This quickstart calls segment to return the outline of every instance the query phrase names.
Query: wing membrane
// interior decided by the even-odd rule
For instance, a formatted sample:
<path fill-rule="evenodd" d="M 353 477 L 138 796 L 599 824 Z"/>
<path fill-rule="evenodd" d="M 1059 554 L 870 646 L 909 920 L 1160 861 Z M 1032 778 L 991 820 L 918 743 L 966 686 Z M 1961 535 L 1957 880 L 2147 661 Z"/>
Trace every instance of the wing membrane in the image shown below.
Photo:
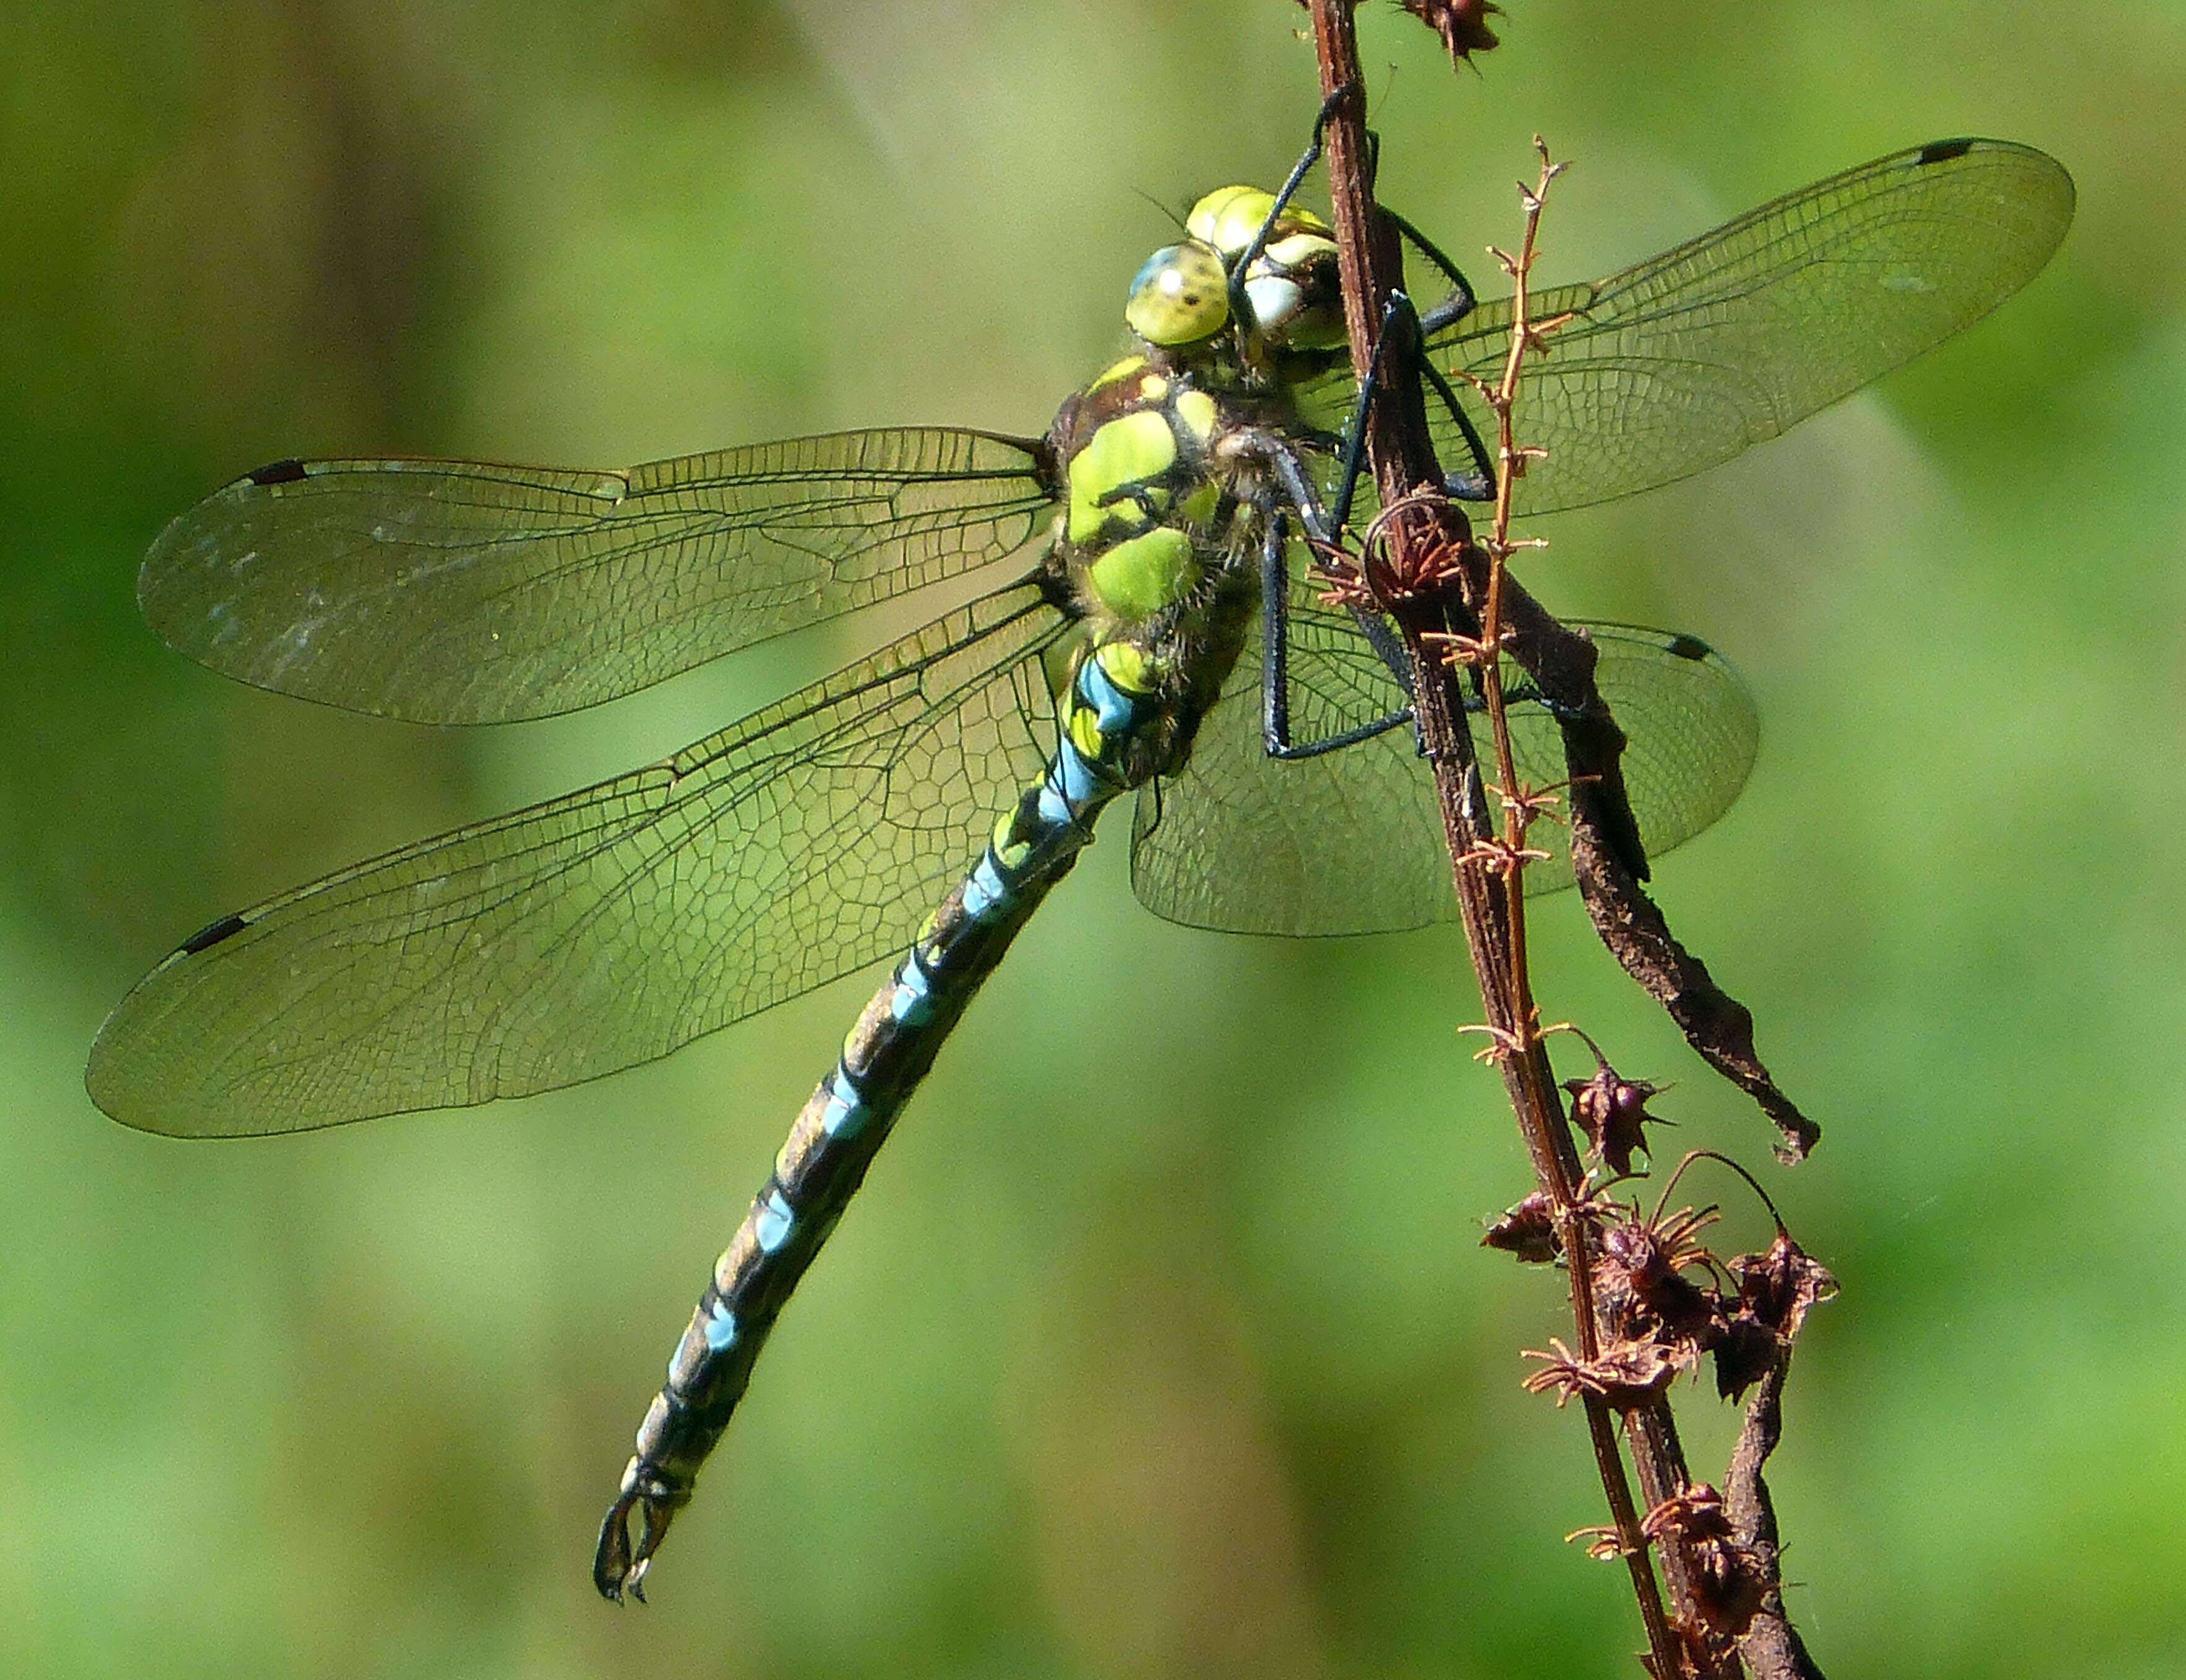
<path fill-rule="evenodd" d="M 1408 929 L 1451 917 L 1457 910 L 1432 780 L 1408 725 L 1317 758 L 1286 761 L 1267 757 L 1262 743 L 1257 634 L 1204 722 L 1185 771 L 1141 791 L 1134 820 L 1133 888 L 1146 907 L 1174 921 L 1225 932 L 1327 937 Z M 1728 809 L 1744 784 L 1757 747 L 1758 720 L 1745 686 L 1725 661 L 1694 639 L 1631 625 L 1580 624 L 1600 647 L 1596 686 L 1632 742 L 1623 760 L 1629 793 L 1648 854 L 1657 857 L 1700 832 Z M 1407 697 L 1346 616 L 1304 600 L 1292 608 L 1290 662 L 1292 726 L 1309 739 L 1384 717 Z M 1538 701 L 1519 700 L 1510 710 L 1515 755 L 1522 781 L 1546 787 L 1567 778 L 1560 727 Z M 1555 855 L 1527 871 L 1529 892 L 1553 891 L 1571 882 L 1564 828 L 1544 821 L 1532 838 Z M 1494 750 L 1483 715 L 1469 719 L 1480 761 L 1492 765 Z M 1523 674 L 1505 667 L 1513 693 L 1525 692 Z"/>
<path fill-rule="evenodd" d="M 621 472 L 564 471 L 457 462 L 360 460 L 279 463 L 232 483 L 172 522 L 154 543 L 140 574 L 139 598 L 147 619 L 172 647 L 216 670 L 255 686 L 380 715 L 434 723 L 479 723 L 553 715 L 627 693 L 720 654 L 964 572 L 1010 553 L 1039 532 L 1052 496 L 1040 444 L 947 428 L 835 433 L 665 461 Z"/>
<path fill-rule="evenodd" d="M 982 598 L 660 764 L 385 855 L 220 922 L 155 968 L 109 1017 L 92 1052 L 87 1083 L 98 1106 L 126 1124 L 181 1135 L 270 1134 L 555 1089 L 636 1064 L 907 945 L 921 919 L 973 859 L 1001 804 L 1038 772 L 1056 737 L 1042 654 L 1068 627 L 1030 582 Z"/>
<path fill-rule="evenodd" d="M 1517 484 L 1518 510 L 1535 514 L 1600 501 L 1681 479 L 1729 459 L 1915 357 L 1981 317 L 2038 273 L 2065 235 L 2074 209 L 2072 181 L 2056 161 L 2030 148 L 1991 140 L 1962 140 L 1903 151 L 1807 187 L 1617 275 L 1534 295 L 1534 319 L 1571 314 L 1525 373 L 1516 413 L 1522 440 L 1549 451 Z M 1486 304 L 1430 339 L 1429 356 L 1445 369 L 1499 378 L 1509 344 L 1511 300 Z M 1472 464 L 1455 423 L 1431 404 L 1436 445 L 1446 468 Z M 1495 426 L 1475 395 L 1456 382 L 1477 430 L 1492 441 Z M 1312 392 L 1319 404 L 1341 394 L 1342 377 L 1325 375 Z"/>

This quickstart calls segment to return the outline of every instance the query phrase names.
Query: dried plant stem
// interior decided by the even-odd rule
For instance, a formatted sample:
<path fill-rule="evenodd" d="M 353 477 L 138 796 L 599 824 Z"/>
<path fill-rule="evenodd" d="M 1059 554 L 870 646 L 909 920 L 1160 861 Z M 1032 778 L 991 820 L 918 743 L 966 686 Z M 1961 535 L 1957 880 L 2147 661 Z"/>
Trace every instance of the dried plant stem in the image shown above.
<path fill-rule="evenodd" d="M 1601 1315 L 1593 1292 L 1592 1229 L 1578 1212 L 1585 1179 L 1542 1039 L 1527 967 L 1522 883 L 1526 830 L 1541 804 L 1518 784 L 1504 707 L 1499 658 L 1503 643 L 1511 487 L 1525 458 L 1511 432 L 1511 402 L 1537 328 L 1527 322 L 1522 271 L 1517 319 L 1499 395 L 1498 497 L 1492 538 L 1477 546 L 1463 515 L 1446 498 L 1427 435 L 1421 383 L 1407 356 L 1384 359 L 1382 379 L 1365 417 L 1367 455 L 1381 498 L 1392 588 L 1378 591 L 1409 652 L 1421 744 L 1433 772 L 1464 923 L 1487 1014 L 1491 1048 L 1566 1258 L 1576 1344 L 1583 1361 L 1600 1356 Z M 1325 96 L 1348 88 L 1326 125 L 1326 160 L 1354 365 L 1366 367 L 1401 270 L 1395 236 L 1375 208 L 1368 177 L 1360 73 L 1348 0 L 1309 0 Z M 1598 1470 L 1647 1638 L 1649 1669 L 1661 1680 L 1695 1675 L 1690 1651 L 1671 1625 L 1617 1438 L 1617 1419 L 1625 1416 L 1635 1465 L 1651 1510 L 1684 1493 L 1690 1479 L 1667 1403 L 1657 1399 L 1621 1409 L 1594 1392 L 1581 1394 Z M 1465 717 L 1463 675 L 1442 650 L 1470 647 L 1492 722 L 1502 822 L 1491 819 Z M 1661 1545 L 1678 1623 L 1696 1625 L 1694 1574 L 1673 1537 Z M 1529 263 L 1541 194 L 1529 194 L 1523 268 Z"/>

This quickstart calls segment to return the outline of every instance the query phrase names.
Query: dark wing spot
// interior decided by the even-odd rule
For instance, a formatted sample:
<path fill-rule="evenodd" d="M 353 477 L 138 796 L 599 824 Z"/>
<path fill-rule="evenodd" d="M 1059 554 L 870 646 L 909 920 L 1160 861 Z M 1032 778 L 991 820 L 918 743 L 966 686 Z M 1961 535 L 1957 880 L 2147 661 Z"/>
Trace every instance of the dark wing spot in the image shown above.
<path fill-rule="evenodd" d="M 1698 637 L 1680 634 L 1673 636 L 1664 650 L 1671 656 L 1693 661 L 1703 661 L 1712 656 L 1713 651 L 1710 646 Z"/>
<path fill-rule="evenodd" d="M 226 940 L 244 930 L 249 925 L 241 915 L 230 914 L 212 922 L 185 941 L 179 949 L 178 955 L 193 955 Z"/>
<path fill-rule="evenodd" d="M 1916 159 L 1916 167 L 1953 160 L 1967 155 L 1975 143 L 1971 138 L 1953 138 L 1929 143 L 1921 148 Z"/>
<path fill-rule="evenodd" d="M 248 481 L 255 485 L 262 486 L 280 484 L 301 481 L 307 476 L 304 462 L 293 457 L 280 460 L 255 470 L 246 475 Z"/>

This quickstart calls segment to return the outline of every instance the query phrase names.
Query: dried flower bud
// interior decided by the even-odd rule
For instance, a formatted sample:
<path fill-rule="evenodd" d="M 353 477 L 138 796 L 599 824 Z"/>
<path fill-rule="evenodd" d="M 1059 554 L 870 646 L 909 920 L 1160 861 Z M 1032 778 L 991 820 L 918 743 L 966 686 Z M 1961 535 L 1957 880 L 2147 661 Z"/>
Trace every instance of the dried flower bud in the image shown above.
<path fill-rule="evenodd" d="M 1674 1545 L 1684 1556 L 1696 1595 L 1699 1626 L 1684 1629 L 1701 1657 L 1701 1672 L 1714 1672 L 1763 1601 L 1770 1580 L 1762 1558 L 1740 1541 L 1724 1497 L 1707 1482 L 1694 1482 L 1651 1509 L 1641 1521 L 1641 1532 L 1651 1541 Z"/>
<path fill-rule="evenodd" d="M 1403 8 L 1428 24 L 1440 36 L 1454 63 L 1465 62 L 1472 52 L 1491 50 L 1499 44 L 1498 36 L 1488 27 L 1486 19 L 1500 13 L 1502 8 L 1485 0 L 1403 0 Z"/>
<path fill-rule="evenodd" d="M 1804 1252 L 1788 1235 L 1780 1232 L 1768 1252 L 1734 1257 L 1729 1270 L 1740 1285 L 1740 1307 L 1788 1342 L 1797 1336 L 1810 1308 L 1836 1295 L 1839 1285 L 1831 1273 Z"/>
<path fill-rule="evenodd" d="M 1546 1196 L 1536 1190 L 1512 1207 L 1486 1229 L 1481 1245 L 1514 1255 L 1522 1263 L 1549 1263 L 1561 1257 L 1561 1248 Z"/>
<path fill-rule="evenodd" d="M 1602 1229 L 1595 1273 L 1600 1297 L 1630 1336 L 1661 1341 L 1679 1363 L 1690 1365 L 1719 1341 L 1725 1327 L 1719 1293 L 1683 1276 L 1685 1268 L 1712 1264 L 1712 1257 L 1696 1237 L 1714 1215 L 1687 1209 L 1657 1227 L 1636 1216 L 1607 1224 Z"/>
<path fill-rule="evenodd" d="M 1778 1364 L 1799 1331 L 1811 1307 L 1833 1296 L 1838 1285 L 1832 1274 L 1802 1251 L 1788 1235 L 1780 1233 L 1767 1252 L 1734 1257 L 1729 1268 L 1739 1287 L 1739 1301 L 1713 1350 L 1718 1392 L 1723 1397 L 1735 1400 Z"/>
<path fill-rule="evenodd" d="M 1681 1492 L 1665 1499 L 1645 1515 L 1640 1531 L 1649 1539 L 1658 1540 L 1669 1534 L 1690 1540 L 1729 1537 L 1732 1531 L 1721 1493 L 1705 1481 L 1689 1483 Z"/>
<path fill-rule="evenodd" d="M 1630 1173 L 1633 1152 L 1648 1147 L 1643 1128 L 1647 1123 L 1669 1123 L 1646 1112 L 1645 1102 L 1668 1088 L 1649 1082 L 1624 1079 L 1603 1059 L 1593 1077 L 1563 1081 L 1564 1089 L 1572 1095 L 1572 1120 L 1583 1131 L 1595 1154 L 1619 1177 Z"/>
<path fill-rule="evenodd" d="M 1559 1408 L 1574 1397 L 1588 1394 L 1597 1395 L 1620 1411 L 1640 1405 L 1661 1393 L 1689 1364 L 1674 1352 L 1651 1341 L 1621 1341 L 1604 1347 L 1599 1357 L 1589 1361 L 1577 1357 L 1560 1341 L 1551 1337 L 1550 1352 L 1526 1349 L 1526 1357 L 1544 1360 L 1544 1367 L 1523 1380 L 1527 1392 L 1555 1393 Z"/>

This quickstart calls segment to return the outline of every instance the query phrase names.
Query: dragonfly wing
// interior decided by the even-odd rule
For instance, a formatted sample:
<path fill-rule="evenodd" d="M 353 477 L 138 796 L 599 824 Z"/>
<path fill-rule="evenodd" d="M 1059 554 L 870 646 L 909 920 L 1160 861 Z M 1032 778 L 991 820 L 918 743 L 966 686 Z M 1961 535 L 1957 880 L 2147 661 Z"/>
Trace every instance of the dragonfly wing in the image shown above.
<path fill-rule="evenodd" d="M 2033 277 L 2060 243 L 2074 212 L 2072 181 L 2056 160 L 2023 145 L 1980 139 L 1942 142 L 1893 154 L 1801 189 L 1615 276 L 1534 294 L 1530 312 L 1537 322 L 1570 314 L 1526 370 L 1516 413 L 1521 440 L 1549 451 L 1516 486 L 1518 511 L 1535 514 L 1595 503 L 1676 480 L 1724 462 L 1915 357 L 1981 318 Z M 1499 378 L 1508 350 L 1511 301 L 1486 303 L 1429 340 L 1431 359 L 1451 372 Z M 1431 404 L 1435 445 L 1445 469 L 1475 464 L 1455 421 Z M 1348 376 L 1326 374 L 1309 392 L 1317 413 L 1348 399 Z M 1480 436 L 1493 442 L 1496 428 L 1484 406 L 1462 380 L 1453 380 Z"/>
<path fill-rule="evenodd" d="M 984 842 L 996 811 L 1039 771 L 1056 736 L 1043 654 L 1069 628 L 1034 583 L 988 595 L 654 767 L 387 854 L 216 924 L 165 960 L 124 1000 L 101 1032 L 87 1073 L 93 1100 L 125 1124 L 178 1135 L 271 1134 L 555 1089 L 636 1064 L 900 949 Z"/>
<path fill-rule="evenodd" d="M 1267 756 L 1261 737 L 1258 646 L 1249 644 L 1216 707 L 1208 715 L 1185 771 L 1141 792 L 1134 826 L 1133 882 L 1141 901 L 1171 921 L 1225 931 L 1304 936 L 1347 935 L 1417 927 L 1455 914 L 1450 867 L 1431 779 L 1409 724 L 1321 757 L 1284 761 Z M 1623 760 L 1629 797 L 1648 854 L 1657 857 L 1700 832 L 1727 809 L 1744 785 L 1757 748 L 1758 714 L 1735 671 L 1697 639 L 1635 626 L 1579 624 L 1600 648 L 1596 687 L 1632 741 Z M 1346 615 L 1309 603 L 1292 607 L 1290 665 L 1293 727 L 1302 739 L 1326 736 L 1383 715 L 1404 696 Z M 1567 778 L 1561 729 L 1515 667 L 1506 667 L 1513 749 L 1521 781 L 1539 788 Z M 1571 883 L 1566 828 L 1544 820 L 1530 837 L 1552 856 L 1527 871 L 1528 892 L 1552 891 Z M 1493 744 L 1483 715 L 1470 718 L 1478 760 L 1493 767 Z"/>
<path fill-rule="evenodd" d="M 155 541 L 139 574 L 139 602 L 154 629 L 179 652 L 243 682 L 363 712 L 430 723 L 479 723 L 553 715 L 632 692 L 720 654 L 961 573 L 1005 556 L 1039 534 L 1048 515 L 1053 485 L 1043 445 L 961 429 L 900 428 L 833 434 L 664 461 L 624 471 L 585 472 L 410 459 L 284 462 L 234 481 L 173 521 Z"/>
<path fill-rule="evenodd" d="M 1132 854 L 1133 890 L 1146 907 L 1174 922 L 1225 931 L 1297 936 L 1390 931 L 1421 927 L 1450 913 L 1449 866 L 1432 786 L 1409 723 L 1326 756 L 1284 761 L 1264 753 L 1261 702 L 1261 628 L 1257 623 L 1218 701 L 1202 721 L 1191 756 L 1181 773 L 1150 782 L 1136 794 Z M 1293 739 L 1318 740 L 1385 715 L 1410 698 L 1347 615 L 1321 608 L 1294 585 L 1291 615 L 1290 688 Z"/>
<path fill-rule="evenodd" d="M 1760 720 L 1751 694 L 1734 667 L 1700 638 L 1642 626 L 1606 622 L 1577 623 L 1600 650 L 1595 676 L 1596 689 L 1628 737 L 1621 765 L 1642 843 L 1650 858 L 1661 857 L 1705 830 L 1727 812 L 1743 790 L 1758 753 Z M 1561 730 L 1537 701 L 1525 707 L 1533 727 L 1553 745 L 1555 768 L 1545 781 L 1564 776 Z M 1544 890 L 1567 883 L 1569 877 L 1563 831 L 1554 835 L 1556 864 L 1539 885 Z M 1484 725 L 1476 723 L 1475 736 L 1485 736 Z"/>

